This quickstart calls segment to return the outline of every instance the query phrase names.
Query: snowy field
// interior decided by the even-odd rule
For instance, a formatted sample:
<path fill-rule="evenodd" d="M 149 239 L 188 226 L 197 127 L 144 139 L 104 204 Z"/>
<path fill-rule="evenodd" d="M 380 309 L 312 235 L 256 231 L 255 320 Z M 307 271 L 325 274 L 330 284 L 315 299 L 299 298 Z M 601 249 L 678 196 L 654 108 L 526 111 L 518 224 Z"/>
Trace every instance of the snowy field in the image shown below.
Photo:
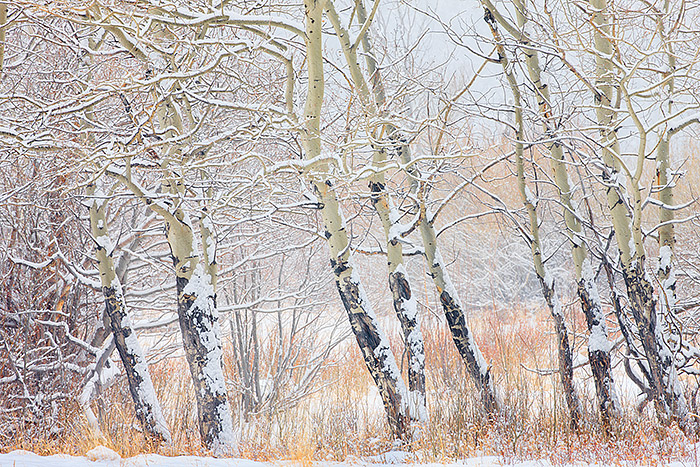
<path fill-rule="evenodd" d="M 15 451 L 5 454 L 0 454 L 0 467 L 187 467 L 191 466 L 202 467 L 289 467 L 298 465 L 319 467 L 328 465 L 340 467 L 347 466 L 386 467 L 400 465 L 418 465 L 428 467 L 468 466 L 475 467 L 498 465 L 505 465 L 517 467 L 547 467 L 554 465 L 547 461 L 506 462 L 499 458 L 491 456 L 475 457 L 448 464 L 430 463 L 417 463 L 411 460 L 414 456 L 403 452 L 390 452 L 383 455 L 348 461 L 343 463 L 333 462 L 284 461 L 266 462 L 259 462 L 241 459 L 188 456 L 170 457 L 151 454 L 122 459 L 117 453 L 105 447 L 99 446 L 80 457 L 65 455 L 42 456 L 26 451 Z M 697 462 L 674 462 L 669 464 L 657 463 L 671 467 L 688 467 L 698 465 Z M 588 464 L 577 463 L 575 464 L 557 464 L 557 467 L 583 467 Z M 605 467 L 604 464 L 594 464 L 598 467 Z"/>

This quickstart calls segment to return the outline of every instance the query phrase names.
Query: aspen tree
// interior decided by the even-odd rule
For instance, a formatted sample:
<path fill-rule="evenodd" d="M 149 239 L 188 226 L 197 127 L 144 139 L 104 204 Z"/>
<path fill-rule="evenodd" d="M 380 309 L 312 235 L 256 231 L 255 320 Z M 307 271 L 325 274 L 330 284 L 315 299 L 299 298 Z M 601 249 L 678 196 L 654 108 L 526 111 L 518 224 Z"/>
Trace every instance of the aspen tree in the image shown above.
<path fill-rule="evenodd" d="M 552 170 L 562 206 L 567 235 L 571 242 L 571 250 L 577 284 L 577 290 L 582 310 L 585 316 L 589 332 L 588 347 L 588 357 L 595 383 L 599 410 L 603 427 L 606 432 L 610 431 L 613 420 L 619 412 L 619 403 L 614 386 L 610 353 L 612 345 L 608 337 L 601 301 L 592 266 L 587 250 L 583 231 L 579 216 L 574 204 L 573 191 L 564 159 L 563 144 L 557 140 L 558 132 L 558 124 L 553 113 L 549 88 L 543 80 L 537 47 L 530 38 L 527 31 L 527 6 L 524 0 L 514 0 L 518 29 L 508 22 L 489 0 L 482 0 L 482 4 L 492 13 L 495 20 L 521 44 L 529 77 L 533 87 L 544 132 L 550 141 L 546 145 L 549 151 Z"/>
<path fill-rule="evenodd" d="M 330 250 L 330 260 L 337 288 L 367 367 L 377 386 L 385 408 L 393 436 L 403 440 L 410 439 L 410 420 L 408 402 L 408 392 L 386 338 L 379 325 L 360 281 L 358 272 L 354 268 L 344 219 L 341 213 L 335 190 L 328 176 L 328 162 L 318 165 L 320 173 L 310 173 L 309 177 L 321 206 L 321 213 Z M 305 37 L 307 58 L 308 85 L 303 124 L 303 144 L 307 161 L 320 157 L 322 149 L 320 127 L 320 121 L 324 92 L 324 80 L 322 46 L 322 16 L 325 0 L 304 0 L 306 36 Z"/>
<path fill-rule="evenodd" d="M 172 440 L 151 379 L 147 360 L 132 326 L 125 299 L 121 279 L 126 277 L 126 263 L 129 259 L 124 257 L 120 265 L 123 271 L 118 271 L 114 264 L 113 255 L 115 248 L 109 235 L 106 211 L 108 196 L 96 187 L 98 182 L 93 181 L 87 185 L 86 192 L 91 234 L 95 243 L 95 253 L 105 305 L 101 322 L 111 334 L 114 346 L 118 352 L 127 376 L 129 391 L 133 399 L 137 418 L 150 442 L 157 444 L 164 442 L 169 444 Z M 102 345 L 108 336 L 103 332 L 97 332 L 93 344 Z M 94 381 L 91 377 L 85 390 L 84 395 L 89 395 L 94 389 Z M 87 131 L 87 147 L 95 146 L 95 138 Z M 87 117 L 93 121 L 95 117 L 91 107 L 86 112 Z M 80 62 L 89 69 L 88 63 L 84 59 Z M 84 402 L 89 407 L 89 396 Z M 85 119 L 81 126 L 87 127 Z"/>
<path fill-rule="evenodd" d="M 454 343 L 466 367 L 480 394 L 485 412 L 489 418 L 495 418 L 501 408 L 495 389 L 490 369 L 479 348 L 467 324 L 463 305 L 453 285 L 437 244 L 437 238 L 434 225 L 435 219 L 423 201 L 422 201 L 418 207 L 420 214 L 418 226 L 423 244 L 425 258 L 429 269 L 429 273 L 438 292 L 440 299 Z M 392 123 L 386 123 L 384 132 L 389 136 L 388 149 L 406 168 L 412 193 L 417 196 L 420 190 L 419 182 L 421 175 L 413 160 L 410 146 L 398 129 Z M 365 34 L 362 40 L 372 91 L 375 97 L 375 103 L 378 108 L 385 106 L 386 98 L 382 76 L 376 62 L 369 37 Z M 367 14 L 360 0 L 357 4 L 358 20 L 365 23 Z"/>
<path fill-rule="evenodd" d="M 161 410 L 150 375 L 144 353 L 132 328 L 131 320 L 128 314 L 121 283 L 117 274 L 112 255 L 114 250 L 114 246 L 109 236 L 107 220 L 105 213 L 107 198 L 99 192 L 94 183 L 89 185 L 87 191 L 91 230 L 96 247 L 96 255 L 105 304 L 106 321 L 113 336 L 114 342 L 127 375 L 129 390 L 135 405 L 136 415 L 147 437 L 155 443 L 171 442 L 171 436 Z"/>
<path fill-rule="evenodd" d="M 555 280 L 546 269 L 542 257 L 538 218 L 536 210 L 537 200 L 526 184 L 523 156 L 524 129 L 521 98 L 519 87 L 509 62 L 502 38 L 498 29 L 496 20 L 491 10 L 486 5 L 484 18 L 490 28 L 497 48 L 498 58 L 510 87 L 514 102 L 515 126 L 516 137 L 515 144 L 516 172 L 518 190 L 529 217 L 529 239 L 535 272 L 541 285 L 542 292 L 553 320 L 557 338 L 558 369 L 571 421 L 571 425 L 574 430 L 580 430 L 582 421 L 582 411 L 580 402 L 574 382 L 572 353 L 569 341 L 569 334 L 561 308 L 561 304 L 555 289 Z"/>
<path fill-rule="evenodd" d="M 389 271 L 389 283 L 392 294 L 394 309 L 401 324 L 408 361 L 408 377 L 410 400 L 410 414 L 412 419 L 424 423 L 427 419 L 425 400 L 425 353 L 418 315 L 417 304 L 403 260 L 403 248 L 400 240 L 401 226 L 398 213 L 389 193 L 382 167 L 387 161 L 386 148 L 376 144 L 373 148 L 373 164 L 377 169 L 370 178 L 369 185 L 372 203 L 383 227 L 387 249 L 387 263 Z M 363 23 L 363 31 L 351 45 L 348 31 L 342 25 L 331 0 L 327 0 L 326 7 L 327 15 L 334 28 L 346 60 L 353 82 L 362 102 L 363 109 L 371 116 L 379 117 L 378 109 L 359 64 L 357 54 L 358 44 L 367 40 L 368 28 L 371 21 L 359 13 L 358 18 Z M 374 134 L 374 140 L 380 139 L 381 135 Z"/>
<path fill-rule="evenodd" d="M 620 171 L 625 170 L 620 158 L 620 147 L 615 126 L 620 100 L 624 97 L 629 104 L 629 97 L 622 86 L 618 92 L 618 98 L 614 98 L 615 79 L 616 75 L 613 59 L 616 52 L 613 41 L 611 17 L 607 0 L 591 0 L 596 69 L 595 96 L 595 106 L 600 135 L 600 144 L 604 166 L 603 178 L 606 183 L 607 202 L 620 255 L 620 261 L 630 303 L 630 308 L 639 331 L 639 335 L 646 358 L 647 372 L 651 393 L 659 417 L 665 424 L 676 420 L 685 430 L 690 428 L 688 407 L 680 385 L 673 356 L 662 335 L 663 328 L 660 322 L 653 288 L 645 268 L 645 250 L 641 228 L 641 214 L 642 202 L 639 184 L 646 150 L 646 132 L 632 109 L 628 104 L 630 115 L 640 133 L 636 170 L 629 173 L 629 183 L 626 189 L 631 193 L 632 203 L 631 214 L 627 209 L 621 194 L 624 176 Z"/>
<path fill-rule="evenodd" d="M 166 201 L 155 201 L 156 195 L 149 192 L 132 179 L 129 161 L 125 171 L 107 170 L 108 174 L 119 181 L 165 221 L 167 240 L 174 268 L 176 285 L 178 318 L 183 340 L 183 346 L 195 389 L 201 441 L 204 446 L 216 450 L 225 450 L 232 446 L 234 439 L 231 410 L 228 399 L 223 371 L 223 355 L 216 299 L 216 266 L 208 216 L 202 216 L 200 232 L 204 253 L 200 253 L 193 223 L 183 204 L 186 197 L 184 181 L 169 165 L 172 158 L 182 157 L 178 142 L 163 145 L 160 165 L 162 192 L 167 195 Z M 164 130 L 164 138 L 168 141 L 177 141 L 177 136 L 185 134 L 183 120 L 171 94 L 178 85 L 175 79 L 171 84 L 171 88 L 156 86 L 153 97 L 156 102 L 163 98 L 156 111 L 159 126 Z M 108 23 L 104 26 L 134 58 L 150 66 L 154 65 L 136 43 L 118 27 Z M 170 56 L 170 66 L 177 69 L 174 58 Z"/>

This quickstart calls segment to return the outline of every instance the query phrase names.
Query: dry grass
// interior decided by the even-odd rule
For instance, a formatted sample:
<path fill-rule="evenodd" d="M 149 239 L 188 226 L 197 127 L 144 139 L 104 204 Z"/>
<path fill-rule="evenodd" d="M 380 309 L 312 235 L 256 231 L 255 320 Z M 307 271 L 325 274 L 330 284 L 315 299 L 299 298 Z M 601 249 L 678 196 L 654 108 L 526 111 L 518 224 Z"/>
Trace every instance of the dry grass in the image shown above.
<path fill-rule="evenodd" d="M 522 310 L 512 310 L 508 312 L 491 313 L 473 325 L 498 385 L 503 390 L 505 414 L 496 424 L 484 424 L 476 394 L 453 347 L 448 331 L 438 322 L 424 324 L 430 421 L 421 430 L 412 446 L 405 447 L 420 461 L 447 461 L 471 456 L 496 455 L 508 462 L 526 459 L 548 459 L 555 465 L 577 462 L 623 465 L 635 462 L 652 465 L 678 460 L 697 462 L 696 445 L 677 430 L 660 428 L 649 412 L 639 415 L 628 406 L 612 440 L 604 438 L 592 413 L 593 401 L 584 397 L 588 415 L 582 433 L 571 432 L 555 376 L 541 376 L 523 368 L 546 368 L 554 359 L 546 312 L 532 313 Z M 354 343 L 350 341 L 335 362 L 327 369 L 320 379 L 328 385 L 297 406 L 286 410 L 262 415 L 241 426 L 241 440 L 237 456 L 263 461 L 293 459 L 304 464 L 320 460 L 347 460 L 380 454 L 392 448 L 376 394 Z M 13 444 L 2 447 L 3 452 L 20 448 L 44 454 L 61 452 L 80 455 L 98 444 L 104 444 L 126 457 L 154 450 L 146 444 L 138 428 L 123 380 L 105 389 L 94 409 L 103 408 L 103 435 L 92 434 L 79 408 L 75 406 L 61 416 L 73 421 L 60 437 L 18 433 Z M 153 379 L 174 437 L 173 445 L 157 448 L 163 455 L 206 454 L 199 446 L 194 397 L 184 361 L 168 360 L 152 366 Z M 231 394 L 232 404 L 236 407 L 237 395 Z"/>

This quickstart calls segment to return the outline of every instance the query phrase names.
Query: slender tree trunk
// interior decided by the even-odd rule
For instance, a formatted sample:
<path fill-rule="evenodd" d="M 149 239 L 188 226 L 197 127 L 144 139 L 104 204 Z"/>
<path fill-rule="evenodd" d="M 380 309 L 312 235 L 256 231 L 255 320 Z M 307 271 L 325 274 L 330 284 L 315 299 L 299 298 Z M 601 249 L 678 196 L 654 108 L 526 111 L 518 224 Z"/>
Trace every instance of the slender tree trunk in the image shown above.
<path fill-rule="evenodd" d="M 674 205 L 674 200 L 672 186 L 673 181 L 670 175 L 671 169 L 669 157 L 670 135 L 666 134 L 660 140 L 657 148 L 656 163 L 656 173 L 657 177 L 656 184 L 659 190 L 659 201 L 663 204 L 659 209 L 659 219 L 661 226 L 658 231 L 659 259 L 657 274 L 661 287 L 661 313 L 673 313 L 676 303 L 676 278 L 673 266 L 675 239 L 673 220 L 674 216 L 673 210 L 666 208 Z"/>
<path fill-rule="evenodd" d="M 518 85 L 515 77 L 510 69 L 506 51 L 493 12 L 486 7 L 484 17 L 491 30 L 492 34 L 497 45 L 499 60 L 510 86 L 514 101 L 516 135 L 515 148 L 517 183 L 522 202 L 528 214 L 529 222 L 529 241 L 532 253 L 534 269 L 542 288 L 542 292 L 553 320 L 557 338 L 557 349 L 560 378 L 569 411 L 572 429 L 579 430 L 581 426 L 582 412 L 580 403 L 574 383 L 572 350 L 569 343 L 568 332 L 558 297 L 555 290 L 554 278 L 545 269 L 542 257 L 538 220 L 536 209 L 536 200 L 526 184 L 523 155 L 524 129 L 523 125 L 521 97 Z"/>
<path fill-rule="evenodd" d="M 489 368 L 467 325 L 463 307 L 450 279 L 439 251 L 432 217 L 430 217 L 426 207 L 421 205 L 422 214 L 419 227 L 431 276 L 440 296 L 441 303 L 456 347 L 471 377 L 479 391 L 484 409 L 489 418 L 495 418 L 499 411 L 499 403 Z M 361 38 L 375 104 L 379 109 L 385 105 L 385 94 L 381 74 L 374 58 L 374 52 L 367 33 Z M 412 158 L 409 145 L 403 141 L 397 128 L 393 125 L 387 124 L 385 129 L 391 141 L 390 145 L 396 152 L 397 156 L 408 169 L 412 191 L 416 193 L 418 189 L 417 178 L 418 174 L 415 165 L 411 164 Z M 358 20 L 362 23 L 366 22 L 367 16 L 362 2 L 357 2 Z"/>
<path fill-rule="evenodd" d="M 429 273 L 439 293 L 441 302 L 454 343 L 463 361 L 479 392 L 485 412 L 489 418 L 495 418 L 498 414 L 500 405 L 495 391 L 490 370 L 476 342 L 467 325 L 463 307 L 461 302 L 447 272 L 442 258 L 437 246 L 437 241 L 433 224 L 424 219 L 419 226 L 425 250 L 425 255 L 429 269 Z M 423 219 L 427 218 L 429 214 L 423 204 Z"/>
<path fill-rule="evenodd" d="M 410 436 L 410 418 L 408 412 L 408 394 L 389 344 L 380 328 L 351 262 L 348 236 L 335 192 L 330 181 L 322 173 L 312 177 L 311 181 L 321 204 L 321 212 L 330 249 L 331 263 L 338 291 L 367 367 L 377 386 L 387 414 L 392 434 L 399 439 L 407 440 Z M 304 0 L 305 12 L 307 63 L 309 79 L 309 85 L 305 109 L 304 147 L 307 159 L 312 159 L 321 154 L 320 115 L 323 100 L 324 82 L 322 50 L 322 17 L 324 2 L 317 0 Z"/>
<path fill-rule="evenodd" d="M 659 209 L 659 216 L 660 226 L 658 232 L 659 253 L 657 275 L 660 286 L 660 305 L 661 325 L 663 332 L 662 338 L 667 337 L 667 345 L 673 345 L 676 351 L 682 351 L 683 345 L 681 337 L 670 324 L 675 317 L 677 310 L 676 285 L 676 276 L 674 266 L 675 237 L 674 224 L 674 212 L 672 208 L 674 204 L 673 188 L 674 184 L 670 154 L 670 139 L 682 128 L 675 128 L 666 131 L 660 135 L 660 140 L 657 148 L 656 165 L 656 187 L 661 205 Z M 672 115 L 674 108 L 675 80 L 673 76 L 676 72 L 676 58 L 673 48 L 673 42 L 667 35 L 664 20 L 671 12 L 669 0 L 665 0 L 663 10 L 656 13 L 658 30 L 662 39 L 667 61 L 667 76 L 669 76 L 665 89 L 665 110 L 667 115 Z"/>
<path fill-rule="evenodd" d="M 607 194 L 608 206 L 613 218 L 613 225 L 620 254 L 623 275 L 629 298 L 631 310 L 639 331 L 649 370 L 650 387 L 659 418 L 665 423 L 676 420 L 682 428 L 687 429 L 690 423 L 687 404 L 680 385 L 673 357 L 663 337 L 657 314 L 657 306 L 652 287 L 645 270 L 645 254 L 641 231 L 641 197 L 634 179 L 630 187 L 634 194 L 634 218 L 630 218 L 620 194 L 621 167 L 619 160 L 620 149 L 615 130 L 617 103 L 613 101 L 613 81 L 615 74 L 611 58 L 615 51 L 610 40 L 612 31 L 607 0 L 592 0 L 595 48 L 597 52 L 596 59 L 597 88 L 595 97 L 597 118 L 600 129 L 603 158 L 606 167 L 604 178 L 607 184 Z"/>
<path fill-rule="evenodd" d="M 400 225 L 398 221 L 398 214 L 393 206 L 388 205 L 391 201 L 385 190 L 384 177 L 380 175 L 370 182 L 370 188 L 372 192 L 372 202 L 382 222 L 387 243 L 387 259 L 389 271 L 389 283 L 392 294 L 394 309 L 400 322 L 404 336 L 404 342 L 408 358 L 408 376 L 411 408 L 410 412 L 413 419 L 422 422 L 427 421 L 424 366 L 425 358 L 423 339 L 418 318 L 417 304 L 403 262 L 403 254 L 402 247 L 399 241 Z"/>
<path fill-rule="evenodd" d="M 161 166 L 163 177 L 162 182 L 163 192 L 170 194 L 171 211 L 161 212 L 166 221 L 166 234 L 175 270 L 179 322 L 183 338 L 184 349 L 195 388 L 201 441 L 205 447 L 216 450 L 226 450 L 234 444 L 232 416 L 227 394 L 223 369 L 223 357 L 220 326 L 216 298 L 216 291 L 218 270 L 215 258 L 215 246 L 212 233 L 213 227 L 206 208 L 200 211 L 200 234 L 203 250 L 201 257 L 194 235 L 194 228 L 188 214 L 181 207 L 185 194 L 182 179 L 168 167 L 167 162 L 173 154 L 180 156 L 181 148 L 177 145 L 163 148 L 166 153 Z M 159 122 L 162 128 L 169 128 L 165 137 L 172 137 L 186 133 L 183 119 L 172 99 L 169 95 L 158 109 Z M 194 119 L 186 114 L 191 125 Z"/>
<path fill-rule="evenodd" d="M 612 347 L 608 337 L 606 325 L 598 290 L 590 261 L 588 257 L 582 227 L 572 199 L 572 191 L 564 159 L 562 145 L 555 141 L 547 144 L 551 157 L 551 163 L 563 210 L 567 234 L 571 242 L 572 254 L 578 286 L 577 290 L 582 310 L 585 316 L 589 332 L 588 357 L 595 383 L 599 410 L 603 427 L 606 433 L 610 432 L 615 417 L 619 414 L 619 404 L 614 387 L 611 365 L 610 351 Z M 530 41 L 526 31 L 527 23 L 527 6 L 524 0 L 514 0 L 517 20 L 521 32 L 515 36 L 522 43 L 529 76 L 534 88 L 545 133 L 553 140 L 557 137 L 557 123 L 551 109 L 549 89 L 542 79 L 538 51 Z M 490 0 L 483 0 L 489 11 L 494 11 L 494 18 L 502 25 L 508 29 L 510 25 L 495 9 Z"/>
<path fill-rule="evenodd" d="M 424 366 L 425 358 L 423 339 L 418 318 L 417 305 L 403 262 L 403 251 L 399 236 L 401 231 L 398 215 L 387 190 L 383 171 L 379 170 L 371 178 L 369 184 L 372 203 L 382 224 L 387 246 L 387 261 L 389 272 L 389 282 L 394 308 L 402 328 L 408 360 L 408 371 L 410 414 L 412 419 L 421 422 L 427 421 Z M 326 5 L 327 15 L 334 28 L 344 54 L 354 83 L 361 100 L 367 112 L 378 117 L 378 110 L 358 62 L 356 50 L 350 43 L 350 35 L 342 25 L 331 0 L 327 0 Z M 374 146 L 373 164 L 379 168 L 386 163 L 386 151 L 382 148 Z M 363 9 L 358 12 L 358 21 L 363 25 L 367 19 Z M 367 41 L 365 33 L 360 39 Z"/>
<path fill-rule="evenodd" d="M 6 41 L 6 28 L 5 24 L 7 21 L 7 3 L 0 3 L 0 67 L 0 78 L 4 70 L 5 43 Z"/>
<path fill-rule="evenodd" d="M 136 336 L 131 327 L 131 323 L 127 312 L 121 284 L 116 273 L 112 257 L 113 247 L 108 232 L 105 211 L 106 199 L 100 197 L 94 185 L 89 185 L 87 195 L 91 197 L 89 210 L 91 229 L 96 245 L 96 254 L 105 302 L 105 316 L 126 373 L 130 392 L 135 405 L 136 414 L 146 436 L 154 443 L 171 442 L 171 436 L 161 410 L 150 375 L 146 359 Z"/>

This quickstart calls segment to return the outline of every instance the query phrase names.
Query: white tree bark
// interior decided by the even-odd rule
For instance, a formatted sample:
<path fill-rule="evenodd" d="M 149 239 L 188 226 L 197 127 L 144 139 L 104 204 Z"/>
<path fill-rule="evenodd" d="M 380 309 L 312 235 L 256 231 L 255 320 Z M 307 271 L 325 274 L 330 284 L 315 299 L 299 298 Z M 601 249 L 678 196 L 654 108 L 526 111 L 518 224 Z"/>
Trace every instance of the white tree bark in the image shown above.
<path fill-rule="evenodd" d="M 105 211 L 107 199 L 98 192 L 94 184 L 88 186 L 89 209 L 91 230 L 96 246 L 96 254 L 102 289 L 105 299 L 105 309 L 106 321 L 112 334 L 127 376 L 130 392 L 135 405 L 137 417 L 147 437 L 155 443 L 171 442 L 171 436 L 164 418 L 153 386 L 145 356 L 131 325 L 125 302 L 121 283 L 116 273 L 112 256 L 114 247 L 109 236 Z"/>
<path fill-rule="evenodd" d="M 641 175 L 641 170 L 636 171 L 629 184 L 633 202 L 631 217 L 621 196 L 623 177 L 621 173 L 620 148 L 615 129 L 618 103 L 613 100 L 613 87 L 615 76 L 615 68 L 612 60 L 615 55 L 611 23 L 607 0 L 592 0 L 594 33 L 594 44 L 596 52 L 596 84 L 595 105 L 601 139 L 602 158 L 605 165 L 604 178 L 607 184 L 607 200 L 612 219 L 631 309 L 637 325 L 648 364 L 649 383 L 658 415 L 663 422 L 677 421 L 685 430 L 690 424 L 688 408 L 678 377 L 673 356 L 662 335 L 653 287 L 645 269 L 645 252 L 641 230 L 641 206 L 642 202 L 638 179 Z M 640 131 L 640 144 L 637 164 L 642 165 L 644 158 L 646 134 L 630 108 L 632 116 Z"/>
<path fill-rule="evenodd" d="M 496 20 L 523 45 L 523 52 L 530 80 L 534 88 L 544 132 L 552 142 L 546 143 L 551 157 L 550 161 L 562 205 L 567 234 L 571 242 L 571 246 L 579 297 L 589 330 L 588 357 L 595 383 L 599 410 L 604 430 L 609 433 L 613 424 L 613 419 L 619 415 L 620 408 L 614 385 L 612 372 L 610 351 L 612 347 L 608 336 L 605 316 L 602 311 L 602 306 L 590 259 L 588 258 L 584 235 L 577 210 L 574 205 L 572 188 L 564 161 L 563 145 L 557 141 L 558 125 L 552 112 L 549 88 L 542 78 L 537 45 L 532 43 L 526 30 L 527 24 L 527 9 L 526 0 L 514 0 L 516 16 L 519 30 L 512 26 L 495 8 L 489 0 L 483 0 L 483 4 L 493 13 Z"/>
<path fill-rule="evenodd" d="M 410 409 L 411 419 L 422 423 L 427 421 L 425 385 L 425 352 L 418 314 L 417 305 L 403 259 L 403 249 L 400 240 L 401 227 L 398 214 L 387 189 L 384 173 L 381 169 L 387 159 L 385 148 L 373 146 L 373 164 L 378 169 L 370 179 L 369 185 L 372 203 L 383 227 L 387 249 L 387 261 L 389 272 L 389 283 L 392 294 L 394 309 L 401 324 L 408 361 L 408 374 Z M 328 16 L 339 40 L 354 83 L 364 108 L 369 115 L 380 117 L 378 110 L 358 62 L 356 45 L 361 41 L 364 45 L 366 55 L 371 53 L 367 31 L 357 38 L 355 45 L 350 43 L 349 33 L 342 25 L 331 0 L 327 0 L 326 7 Z M 361 24 L 369 24 L 360 3 L 358 6 L 358 19 Z M 374 140 L 379 139 L 380 135 L 374 134 Z"/>
<path fill-rule="evenodd" d="M 378 388 L 384 404 L 392 434 L 399 439 L 406 440 L 410 438 L 410 422 L 408 402 L 408 392 L 402 378 L 394 356 L 372 310 L 351 260 L 348 236 L 332 183 L 327 177 L 328 169 L 327 164 L 322 164 L 320 173 L 309 175 L 321 207 L 321 213 L 330 250 L 330 260 L 339 294 L 348 315 L 352 329 L 364 358 L 366 365 Z M 304 112 L 304 128 L 303 141 L 306 158 L 313 159 L 321 154 L 320 116 L 324 92 L 324 81 L 322 47 L 322 15 L 325 1 L 321 0 L 304 0 L 305 15 L 308 86 L 307 96 Z"/>
<path fill-rule="evenodd" d="M 538 220 L 536 209 L 537 200 L 527 186 L 524 168 L 523 152 L 524 130 L 520 90 L 516 79 L 512 72 L 503 42 L 493 12 L 485 5 L 485 13 L 484 17 L 491 30 L 497 48 L 499 60 L 510 87 L 514 102 L 516 136 L 515 145 L 516 171 L 518 190 L 529 217 L 529 241 L 532 253 L 534 269 L 541 285 L 543 295 L 553 320 L 557 337 L 557 350 L 560 379 L 563 387 L 571 422 L 572 429 L 577 430 L 581 429 L 582 415 L 582 409 L 575 385 L 573 371 L 573 358 L 568 336 L 568 332 L 558 296 L 556 292 L 554 278 L 547 272 L 543 263 Z"/>

